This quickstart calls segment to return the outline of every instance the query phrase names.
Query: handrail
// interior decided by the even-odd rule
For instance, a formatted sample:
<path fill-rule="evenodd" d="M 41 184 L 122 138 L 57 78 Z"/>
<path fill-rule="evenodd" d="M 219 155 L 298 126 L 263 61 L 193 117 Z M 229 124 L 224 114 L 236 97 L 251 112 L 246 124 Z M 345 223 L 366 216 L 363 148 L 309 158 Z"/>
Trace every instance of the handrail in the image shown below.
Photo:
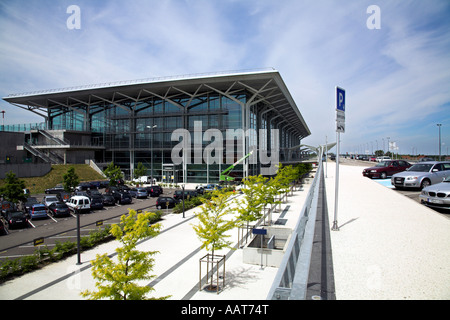
<path fill-rule="evenodd" d="M 268 300 L 305 300 L 307 288 L 311 258 L 314 235 L 316 216 L 318 204 L 319 192 L 323 174 L 323 166 L 320 158 L 317 171 L 301 212 L 300 217 L 293 231 L 284 256 L 280 264 L 279 268 L 267 297 Z"/>

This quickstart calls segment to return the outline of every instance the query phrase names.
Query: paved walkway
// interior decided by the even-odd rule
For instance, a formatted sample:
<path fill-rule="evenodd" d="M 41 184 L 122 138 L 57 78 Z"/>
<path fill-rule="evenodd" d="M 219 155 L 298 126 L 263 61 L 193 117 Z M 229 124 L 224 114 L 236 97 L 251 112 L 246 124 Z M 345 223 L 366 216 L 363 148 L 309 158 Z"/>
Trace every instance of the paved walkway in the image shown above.
<path fill-rule="evenodd" d="M 195 214 L 198 209 L 186 211 L 184 220 L 181 214 L 167 214 L 161 222 L 162 226 L 161 232 L 157 237 L 143 241 L 138 246 L 138 250 L 160 251 L 155 257 L 155 266 L 153 272 L 157 277 L 150 282 L 142 283 L 151 286 L 155 289 L 150 295 L 155 298 L 170 295 L 170 299 L 181 300 L 207 300 L 211 299 L 230 300 L 242 299 L 247 300 L 265 299 L 270 288 L 278 268 L 247 264 L 243 263 L 242 249 L 234 250 L 228 249 L 214 252 L 219 255 L 227 255 L 226 264 L 226 280 L 224 289 L 219 294 L 203 290 L 199 291 L 199 259 L 208 253 L 204 249 L 200 249 L 201 242 L 197 237 L 192 227 L 196 222 Z M 115 240 L 82 253 L 81 257 L 83 262 L 81 266 L 76 266 L 76 255 L 67 259 L 0 285 L 0 299 L 82 299 L 80 292 L 86 290 L 95 290 L 95 281 L 91 275 L 90 261 L 94 259 L 96 254 L 113 253 L 118 244 Z M 284 228 L 294 228 L 308 191 L 310 183 L 304 185 L 303 191 L 298 191 L 292 196 L 288 198 L 288 202 L 281 205 L 281 211 L 274 213 L 271 220 L 275 221 L 282 215 L 286 222 Z M 238 240 L 237 229 L 229 233 L 236 248 Z M 203 265 L 202 278 L 207 273 Z M 230 207 L 236 206 L 230 202 Z"/>
<path fill-rule="evenodd" d="M 362 176 L 360 167 L 341 165 L 338 222 L 341 231 L 330 231 L 336 296 L 337 300 L 348 299 L 450 299 L 450 293 L 450 220 L 400 194 Z M 219 294 L 199 290 L 199 260 L 207 251 L 199 249 L 201 242 L 197 238 L 191 226 L 196 223 L 195 209 L 186 212 L 184 220 L 181 214 L 170 214 L 164 217 L 162 232 L 157 237 L 143 241 L 137 248 L 141 250 L 156 250 L 160 252 L 155 257 L 155 266 L 153 272 L 157 277 L 149 284 L 156 289 L 150 295 L 156 297 L 171 295 L 171 299 L 265 300 L 278 268 L 243 263 L 242 249 L 217 252 L 226 256 L 226 286 Z M 67 259 L 0 285 L 0 299 L 44 299 L 48 300 L 81 299 L 80 292 L 87 289 L 94 290 L 94 280 L 91 275 L 90 260 L 94 259 L 97 253 L 113 253 L 118 243 L 114 241 L 82 253 L 82 266 L 76 266 L 76 255 Z M 303 190 L 296 192 L 282 207 L 283 212 L 275 213 L 272 219 L 277 220 L 282 213 L 286 221 L 285 228 L 292 228 L 297 220 L 309 188 L 308 183 Z M 332 225 L 334 210 L 334 163 L 329 163 L 326 181 L 329 220 Z M 232 231 L 230 239 L 237 245 L 237 231 Z"/>
<path fill-rule="evenodd" d="M 363 167 L 340 165 L 340 171 L 338 221 L 339 231 L 331 231 L 331 239 L 336 295 L 336 299 L 450 299 L 450 220 L 440 214 L 393 190 L 367 178 L 363 178 L 361 174 Z M 335 163 L 328 163 L 328 177 L 326 181 L 330 225 L 334 219 Z"/>

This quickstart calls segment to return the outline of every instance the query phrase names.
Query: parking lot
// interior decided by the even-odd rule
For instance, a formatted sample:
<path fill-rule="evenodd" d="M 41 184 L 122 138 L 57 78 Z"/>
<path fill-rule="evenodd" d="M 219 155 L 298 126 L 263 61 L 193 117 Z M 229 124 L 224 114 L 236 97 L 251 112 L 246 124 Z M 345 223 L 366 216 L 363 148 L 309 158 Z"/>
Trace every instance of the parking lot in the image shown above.
<path fill-rule="evenodd" d="M 389 177 L 386 179 L 379 179 L 375 178 L 371 180 L 393 190 L 395 192 L 397 192 L 407 197 L 416 202 L 421 203 L 419 196 L 422 190 L 414 189 L 402 189 L 404 190 L 396 189 L 391 183 L 391 178 Z M 374 166 L 374 162 L 364 161 L 352 159 L 347 159 L 343 158 L 345 159 L 340 159 L 340 163 L 344 165 L 358 166 L 361 167 L 361 171 L 365 168 Z M 450 212 L 443 210 L 433 209 L 436 213 L 440 214 L 449 219 L 450 219 Z M 369 179 L 364 177 L 363 177 L 361 174 L 361 178 Z M 382 201 L 382 199 L 379 200 Z"/>
<path fill-rule="evenodd" d="M 36 248 L 34 241 L 43 237 L 44 241 L 41 245 L 46 245 L 51 249 L 57 242 L 76 241 L 77 237 L 77 221 L 75 213 L 71 212 L 70 216 L 60 217 L 54 217 L 50 215 L 44 219 L 32 219 L 26 228 L 8 229 L 8 234 L 0 236 L 0 263 L 6 259 L 13 259 L 32 254 L 35 252 Z M 128 209 L 143 210 L 156 210 L 155 206 L 157 197 L 150 197 L 143 199 L 138 199 L 134 198 L 131 204 L 109 206 L 105 206 L 101 209 L 83 213 L 80 214 L 80 233 L 81 237 L 87 235 L 91 232 L 110 224 L 118 223 L 122 215 L 128 213 Z M 173 189 L 165 189 L 163 195 L 172 196 L 174 191 Z M 41 203 L 45 194 L 34 195 Z M 163 213 L 170 213 L 172 209 L 162 209 Z"/>

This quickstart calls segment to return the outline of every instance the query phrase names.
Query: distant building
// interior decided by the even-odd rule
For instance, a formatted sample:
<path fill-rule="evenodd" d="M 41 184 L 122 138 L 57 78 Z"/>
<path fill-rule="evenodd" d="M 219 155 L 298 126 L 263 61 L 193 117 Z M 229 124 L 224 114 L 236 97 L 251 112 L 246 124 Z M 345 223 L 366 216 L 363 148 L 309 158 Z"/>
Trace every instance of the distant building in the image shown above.
<path fill-rule="evenodd" d="M 279 161 L 284 162 L 298 162 L 301 158 L 300 144 L 302 139 L 310 135 L 310 131 L 278 71 L 272 69 L 238 73 L 220 73 L 119 82 L 88 86 L 10 95 L 2 99 L 15 106 L 41 115 L 44 119 L 42 124 L 23 126 L 5 126 L 4 131 L 25 131 L 23 148 L 30 153 L 54 163 L 84 163 L 86 159 L 92 159 L 102 168 L 112 161 L 121 167 L 126 176 L 130 177 L 140 161 L 148 168 L 147 176 L 153 176 L 157 181 L 178 182 L 218 182 L 220 172 L 230 165 L 224 153 L 220 163 L 210 163 L 204 152 L 213 139 L 205 140 L 204 133 L 209 129 L 218 129 L 223 135 L 223 147 L 227 142 L 226 130 L 241 130 L 245 133 L 235 136 L 234 161 L 252 150 L 256 151 L 253 160 L 248 159 L 236 167 L 232 174 L 238 179 L 246 176 L 260 173 L 265 164 L 257 155 L 261 150 L 268 150 L 268 154 L 279 151 Z M 172 160 L 172 152 L 180 141 L 172 141 L 172 135 L 176 129 L 189 130 L 192 146 L 191 161 L 175 166 Z M 271 133 L 274 128 L 278 130 L 278 143 L 274 141 L 276 135 Z M 193 129 L 201 127 L 201 135 L 195 135 Z M 280 150 L 272 149 L 278 144 Z"/>

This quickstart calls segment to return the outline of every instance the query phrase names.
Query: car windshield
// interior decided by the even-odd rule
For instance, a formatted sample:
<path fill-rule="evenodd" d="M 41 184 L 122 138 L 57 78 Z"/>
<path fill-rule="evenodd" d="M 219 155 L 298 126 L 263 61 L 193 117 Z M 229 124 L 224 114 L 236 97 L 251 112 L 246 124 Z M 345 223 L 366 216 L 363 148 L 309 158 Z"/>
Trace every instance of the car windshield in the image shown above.
<path fill-rule="evenodd" d="M 12 212 L 11 215 L 11 217 L 16 218 L 18 218 L 23 217 L 23 213 L 21 212 Z"/>
<path fill-rule="evenodd" d="M 383 161 L 381 163 L 380 161 L 377 165 L 376 163 L 376 167 L 388 167 L 390 163 L 391 162 Z"/>
<path fill-rule="evenodd" d="M 410 167 L 408 171 L 419 172 L 429 172 L 433 165 L 434 164 L 416 164 L 411 167 Z"/>

